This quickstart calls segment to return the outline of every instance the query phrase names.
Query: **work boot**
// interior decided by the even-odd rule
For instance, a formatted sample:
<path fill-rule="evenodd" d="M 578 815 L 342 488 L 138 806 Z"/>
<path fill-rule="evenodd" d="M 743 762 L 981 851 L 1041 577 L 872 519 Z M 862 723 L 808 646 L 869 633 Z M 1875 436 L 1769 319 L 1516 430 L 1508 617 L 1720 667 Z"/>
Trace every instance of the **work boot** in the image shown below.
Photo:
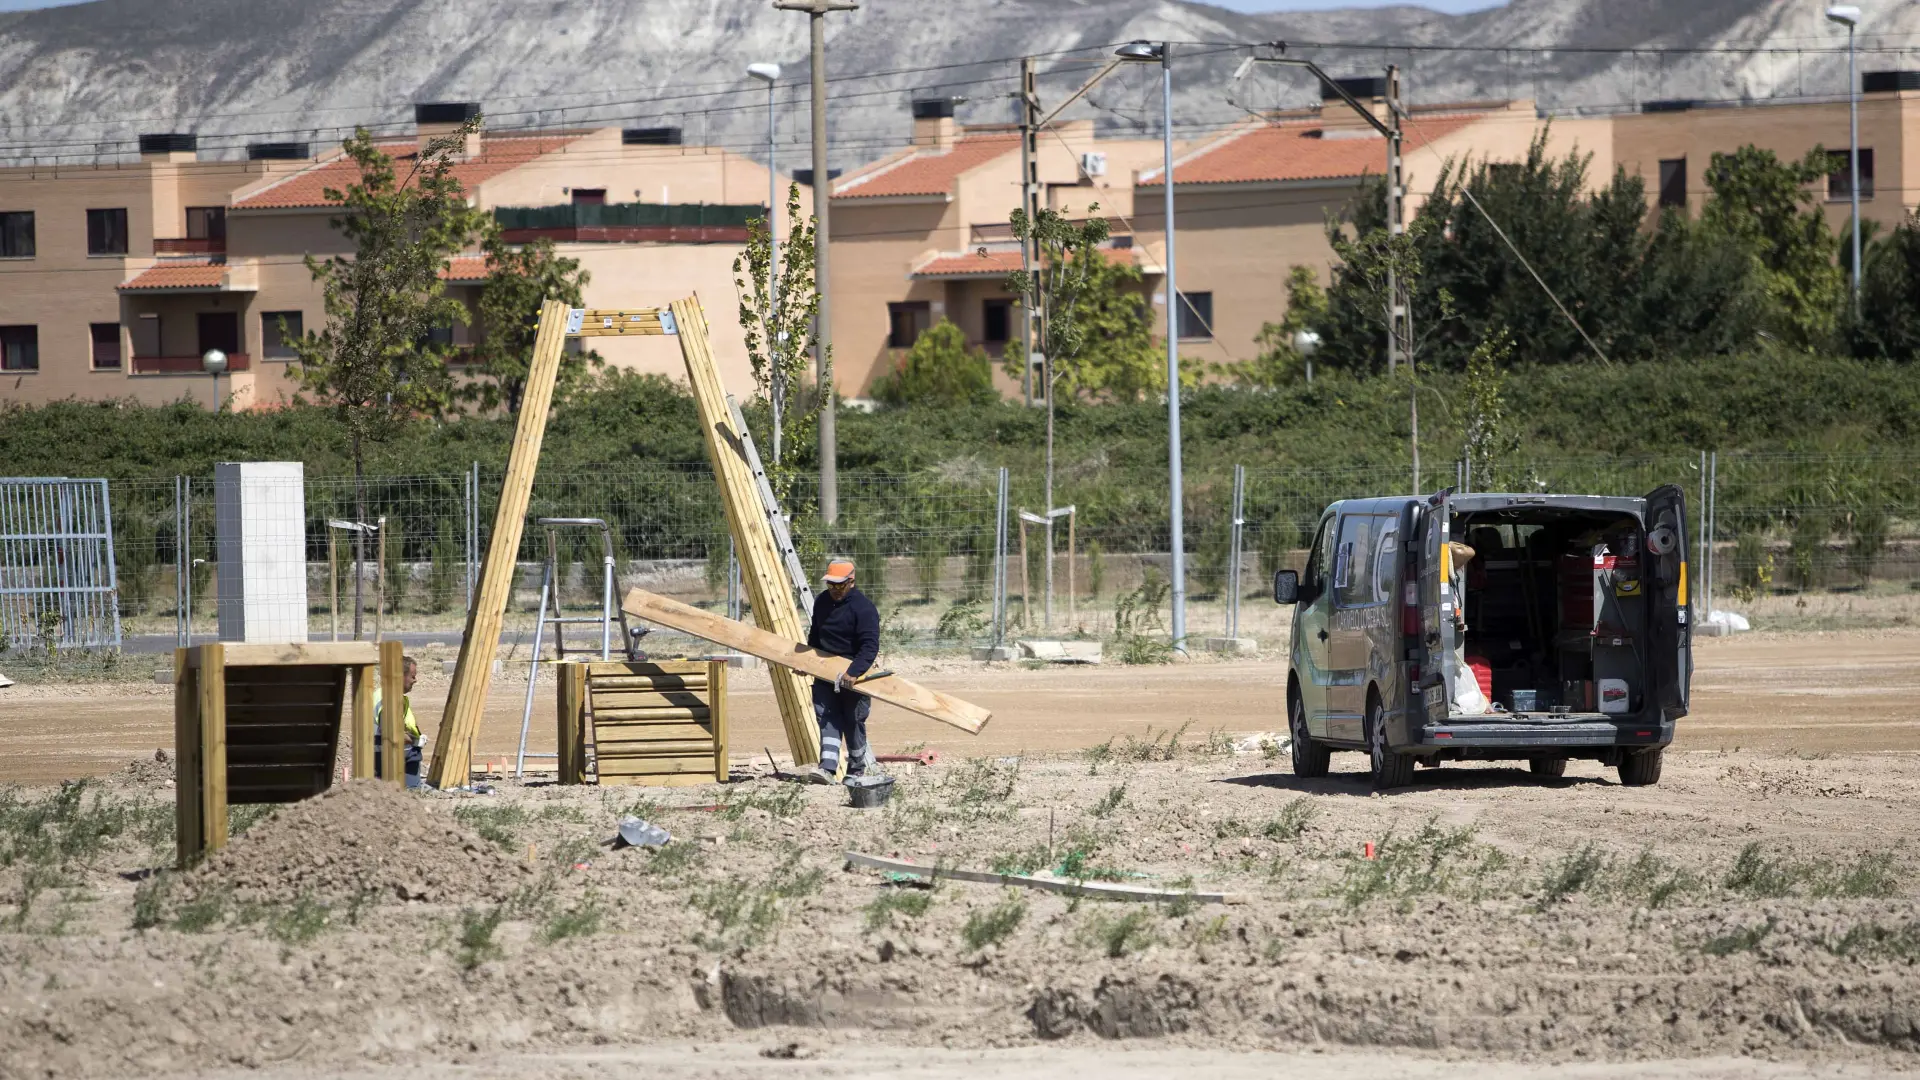
<path fill-rule="evenodd" d="M 819 766 L 815 766 L 802 775 L 806 783 L 817 785 L 831 785 L 835 782 L 833 774 Z"/>

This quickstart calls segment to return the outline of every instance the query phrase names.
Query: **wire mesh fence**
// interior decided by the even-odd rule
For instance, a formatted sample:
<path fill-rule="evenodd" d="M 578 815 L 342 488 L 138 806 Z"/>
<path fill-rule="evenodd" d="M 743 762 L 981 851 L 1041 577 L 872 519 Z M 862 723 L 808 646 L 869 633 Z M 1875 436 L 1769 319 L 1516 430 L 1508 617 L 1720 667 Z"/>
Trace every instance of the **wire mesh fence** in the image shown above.
<path fill-rule="evenodd" d="M 1752 598 L 1786 591 L 1901 590 L 1920 580 L 1920 452 L 1865 454 L 1780 453 L 1672 454 L 1630 458 L 1543 458 L 1501 463 L 1494 476 L 1468 479 L 1464 464 L 1430 464 L 1427 484 L 1638 497 L 1669 482 L 1686 490 L 1695 539 L 1709 535 L 1717 599 Z M 305 478 L 304 512 L 310 635 L 351 634 L 357 585 L 361 629 L 459 630 L 491 529 L 501 477 L 495 469 L 439 475 Z M 863 588 L 878 599 L 896 642 L 979 640 L 995 605 L 996 478 L 983 469 L 898 475 L 841 474 L 841 518 L 831 526 L 804 509 L 793 521 L 796 543 L 809 569 L 834 553 L 859 562 Z M 644 463 L 545 473 L 536 478 L 519 552 L 513 613 L 530 620 L 548 540 L 531 522 L 540 517 L 596 517 L 610 523 L 622 586 L 641 586 L 716 608 L 727 601 L 731 548 L 717 488 L 707 465 Z M 217 619 L 218 575 L 214 485 L 211 476 L 120 479 L 111 483 L 120 607 L 134 632 L 211 631 Z M 1103 634 L 1111 628 L 1111 607 L 1153 571 L 1167 572 L 1169 543 L 1164 471 L 1058 478 L 1054 502 L 1076 508 L 1052 527 L 1053 630 Z M 1239 539 L 1239 580 L 1246 595 L 1262 594 L 1273 570 L 1300 563 L 1322 508 L 1337 499 L 1404 492 L 1411 478 L 1405 468 L 1303 469 L 1248 469 Z M 1201 605 L 1225 601 L 1234 549 L 1231 469 L 1193 472 L 1186 498 L 1188 594 Z M 1028 523 L 1022 563 L 1020 511 L 1045 516 L 1038 476 L 1017 476 L 1009 516 L 1005 600 L 1015 633 L 1046 624 L 1048 529 Z M 563 536 L 557 558 L 564 600 L 573 605 L 598 603 L 599 539 L 577 530 Z M 795 492 L 815 490 L 816 477 L 795 477 Z"/>

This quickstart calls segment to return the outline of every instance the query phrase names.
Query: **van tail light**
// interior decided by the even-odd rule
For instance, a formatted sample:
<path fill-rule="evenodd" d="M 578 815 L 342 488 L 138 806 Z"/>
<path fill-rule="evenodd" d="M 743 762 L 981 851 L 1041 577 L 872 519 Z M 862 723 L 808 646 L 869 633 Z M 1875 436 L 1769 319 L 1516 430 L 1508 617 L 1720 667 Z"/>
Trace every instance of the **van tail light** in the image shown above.
<path fill-rule="evenodd" d="M 1402 631 L 1404 635 L 1411 637 L 1419 637 L 1423 626 L 1420 614 L 1418 587 L 1416 583 L 1407 583 L 1404 588 Z"/>
<path fill-rule="evenodd" d="M 1409 666 L 1408 678 L 1410 682 L 1418 683 L 1421 677 L 1422 671 L 1420 665 L 1416 663 Z"/>

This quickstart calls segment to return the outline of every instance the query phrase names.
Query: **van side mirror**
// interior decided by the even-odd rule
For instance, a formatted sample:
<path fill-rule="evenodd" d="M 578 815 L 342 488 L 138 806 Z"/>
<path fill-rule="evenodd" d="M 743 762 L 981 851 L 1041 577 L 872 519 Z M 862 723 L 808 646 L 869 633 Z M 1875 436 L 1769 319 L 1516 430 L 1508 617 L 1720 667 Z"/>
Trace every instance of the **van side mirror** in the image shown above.
<path fill-rule="evenodd" d="M 1291 569 L 1276 571 L 1273 583 L 1273 595 L 1277 605 L 1293 605 L 1299 600 L 1299 573 Z"/>

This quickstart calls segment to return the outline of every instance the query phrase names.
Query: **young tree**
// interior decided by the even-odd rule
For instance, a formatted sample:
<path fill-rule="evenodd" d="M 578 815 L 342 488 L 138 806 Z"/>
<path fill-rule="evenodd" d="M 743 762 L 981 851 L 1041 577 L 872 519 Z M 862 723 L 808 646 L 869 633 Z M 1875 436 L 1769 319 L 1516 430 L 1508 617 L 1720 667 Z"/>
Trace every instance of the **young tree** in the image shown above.
<path fill-rule="evenodd" d="M 894 370 L 876 379 L 871 389 L 872 396 L 884 404 L 897 407 L 915 405 L 939 407 L 963 406 L 994 399 L 990 359 L 981 348 L 968 349 L 963 331 L 944 317 L 924 333 L 895 365 Z"/>
<path fill-rule="evenodd" d="M 364 127 L 343 145 L 359 174 L 344 190 L 326 189 L 324 197 L 341 211 L 330 223 L 352 243 L 354 253 L 321 260 L 307 256 L 306 267 L 323 289 L 326 326 L 291 342 L 298 360 L 293 369 L 304 393 L 330 408 L 347 434 L 354 471 L 357 520 L 367 520 L 363 465 L 367 443 L 387 439 L 406 418 L 441 411 L 449 404 L 449 379 L 444 351 L 430 342 L 434 330 L 470 320 L 465 304 L 447 296 L 441 276 L 455 254 L 466 249 L 484 219 L 481 211 L 471 206 L 452 166 L 479 119 L 407 157 L 405 176 Z M 360 637 L 363 605 L 364 534 L 356 533 L 354 634 Z"/>
<path fill-rule="evenodd" d="M 772 208 L 766 221 L 750 223 L 747 250 L 732 263 L 740 298 L 738 311 L 756 387 L 770 406 L 768 474 L 777 499 L 791 513 L 800 510 L 790 504 L 796 474 L 790 448 L 807 446 L 825 400 L 803 401 L 810 360 L 816 346 L 819 299 L 814 283 L 816 220 L 801 217 L 798 184 L 792 184 L 787 199 L 788 238 L 776 261 L 770 228 Z M 769 270 L 777 269 L 777 284 L 769 279 Z M 830 382 L 831 355 L 826 366 Z"/>
<path fill-rule="evenodd" d="M 1846 303 L 1846 274 L 1836 262 L 1839 241 L 1807 186 L 1828 176 L 1830 165 L 1825 149 L 1815 145 L 1800 162 L 1781 162 L 1773 152 L 1748 145 L 1731 154 L 1713 153 L 1705 176 L 1712 193 L 1702 212 L 1701 226 L 1743 244 L 1757 263 L 1769 303 L 1768 327 L 1778 338 L 1798 348 L 1816 350 L 1833 344 Z"/>
<path fill-rule="evenodd" d="M 1465 412 L 1463 450 L 1475 490 L 1495 491 L 1511 489 L 1508 461 L 1519 451 L 1520 437 L 1507 424 L 1504 368 L 1512 355 L 1512 337 L 1502 329 L 1483 341 L 1468 359 L 1463 391 Z"/>
<path fill-rule="evenodd" d="M 461 388 L 461 396 L 487 411 L 504 408 L 511 415 L 519 410 L 532 360 L 539 310 L 544 301 L 560 300 L 575 308 L 584 307 L 583 290 L 592 278 L 576 259 L 558 256 L 551 240 L 544 237 L 524 246 L 505 243 L 496 224 L 488 222 L 482 244 L 489 273 L 477 302 L 481 336 L 471 355 L 473 380 Z M 559 402 L 585 382 L 604 361 L 593 351 L 563 353 L 553 398 Z"/>
<path fill-rule="evenodd" d="M 1868 251 L 1863 269 L 1860 314 L 1849 326 L 1855 356 L 1912 362 L 1920 358 L 1920 215 L 1911 214 Z"/>

